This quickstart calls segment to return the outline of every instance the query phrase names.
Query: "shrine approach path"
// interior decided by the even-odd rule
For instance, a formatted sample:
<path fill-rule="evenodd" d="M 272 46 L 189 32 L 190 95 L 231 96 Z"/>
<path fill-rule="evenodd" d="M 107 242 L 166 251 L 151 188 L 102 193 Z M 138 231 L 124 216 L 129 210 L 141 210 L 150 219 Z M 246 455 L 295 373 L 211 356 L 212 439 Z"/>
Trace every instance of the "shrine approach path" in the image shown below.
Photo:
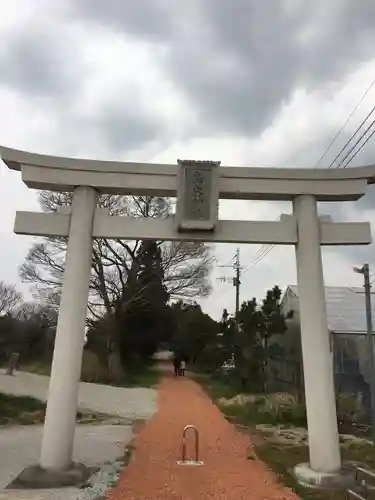
<path fill-rule="evenodd" d="M 297 495 L 278 484 L 276 476 L 261 461 L 248 459 L 251 446 L 249 437 L 240 432 L 227 421 L 198 384 L 186 377 L 176 377 L 166 374 L 157 388 L 158 400 L 158 410 L 155 416 L 141 429 L 134 442 L 134 449 L 129 465 L 124 468 L 114 489 L 107 494 L 108 500 L 225 500 L 274 499 L 297 500 Z M 181 437 L 183 429 L 188 424 L 196 426 L 200 434 L 200 459 L 205 463 L 201 466 L 184 466 L 176 464 L 181 456 Z M 188 435 L 191 453 L 193 435 Z"/>

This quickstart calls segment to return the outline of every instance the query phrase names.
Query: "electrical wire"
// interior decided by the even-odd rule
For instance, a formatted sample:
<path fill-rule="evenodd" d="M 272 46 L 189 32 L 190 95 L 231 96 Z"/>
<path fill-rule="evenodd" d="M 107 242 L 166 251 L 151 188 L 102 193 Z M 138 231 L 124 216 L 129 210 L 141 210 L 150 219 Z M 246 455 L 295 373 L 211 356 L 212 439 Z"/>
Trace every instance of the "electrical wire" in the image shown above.
<path fill-rule="evenodd" d="M 336 161 L 344 151 L 348 145 L 349 145 L 353 138 L 354 138 L 365 123 L 375 110 L 375 105 L 370 112 L 361 123 L 356 130 L 351 136 L 349 139 L 340 151 L 332 161 L 328 167 L 329 168 L 331 168 L 334 164 Z"/>
<path fill-rule="evenodd" d="M 374 78 L 355 106 L 342 126 L 335 135 L 313 168 L 317 168 L 318 166 L 330 150 L 358 109 L 367 95 L 375 84 L 375 78 Z M 362 149 L 375 133 L 375 129 L 364 142 L 351 156 L 351 154 L 371 128 L 375 122 L 375 118 L 365 131 L 345 155 L 341 160 L 339 164 L 336 168 L 340 168 L 343 164 L 343 168 L 346 168 L 349 164 Z M 241 276 L 242 276 L 262 261 L 276 246 L 276 244 L 263 244 L 255 253 L 252 258 L 252 262 L 242 271 Z M 375 110 L 375 106 L 374 106 L 349 139 L 331 163 L 328 168 L 331 168 L 360 130 Z M 348 161 L 344 164 L 345 160 L 349 157 Z M 281 215 L 276 219 L 276 221 L 280 219 Z"/>
<path fill-rule="evenodd" d="M 333 138 L 326 149 L 323 153 L 322 155 L 316 163 L 313 168 L 317 168 L 318 166 L 330 150 L 349 122 L 367 95 L 375 84 L 375 77 L 374 80 L 373 80 L 349 115 L 345 122 Z"/>
<path fill-rule="evenodd" d="M 362 134 L 356 141 L 354 144 L 348 151 L 336 167 L 336 168 L 340 168 L 344 163 L 345 161 L 350 155 L 356 147 L 361 141 L 366 134 L 368 133 L 371 128 L 375 123 L 375 118 L 365 130 Z"/>
<path fill-rule="evenodd" d="M 253 256 L 252 260 L 248 266 L 243 270 L 242 275 L 246 273 L 254 264 L 258 262 L 270 251 L 271 247 L 273 248 L 276 245 L 272 244 L 263 244 Z"/>
<path fill-rule="evenodd" d="M 375 133 L 375 129 L 374 129 L 357 151 L 354 152 L 354 153 L 345 164 L 342 168 L 346 168 L 349 164 L 357 155 L 363 148 L 368 141 L 373 137 Z"/>
<path fill-rule="evenodd" d="M 262 261 L 276 246 L 276 244 L 272 244 L 265 248 L 262 254 L 247 267 L 242 274 L 242 276 L 248 272 L 251 269 Z"/>
<path fill-rule="evenodd" d="M 276 245 L 274 244 L 263 244 L 255 253 L 252 258 L 252 262 L 243 270 L 242 275 L 242 276 L 251 268 L 262 260 Z M 274 220 L 276 221 L 280 220 L 282 214 L 281 214 Z"/>

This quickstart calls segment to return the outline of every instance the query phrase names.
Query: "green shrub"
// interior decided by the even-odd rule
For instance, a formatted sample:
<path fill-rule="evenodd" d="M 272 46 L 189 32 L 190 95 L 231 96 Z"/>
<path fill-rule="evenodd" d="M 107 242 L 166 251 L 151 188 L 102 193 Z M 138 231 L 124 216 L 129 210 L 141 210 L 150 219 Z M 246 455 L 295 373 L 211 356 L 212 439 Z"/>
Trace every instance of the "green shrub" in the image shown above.
<path fill-rule="evenodd" d="M 218 402 L 219 406 L 224 413 L 231 417 L 233 417 L 243 424 L 269 424 L 273 425 L 282 424 L 292 425 L 306 427 L 306 410 L 304 406 L 298 403 L 295 397 L 286 393 L 277 393 L 268 395 L 247 395 L 239 394 L 229 399 L 222 395 Z"/>
<path fill-rule="evenodd" d="M 107 368 L 101 364 L 98 357 L 95 353 L 85 349 L 83 353 L 81 373 L 81 381 L 92 383 L 109 384 L 112 378 Z"/>
<path fill-rule="evenodd" d="M 353 422 L 357 420 L 357 415 L 359 414 L 359 410 L 357 400 L 354 395 L 348 394 L 338 394 L 336 397 L 337 417 L 340 422 L 349 423 Z"/>

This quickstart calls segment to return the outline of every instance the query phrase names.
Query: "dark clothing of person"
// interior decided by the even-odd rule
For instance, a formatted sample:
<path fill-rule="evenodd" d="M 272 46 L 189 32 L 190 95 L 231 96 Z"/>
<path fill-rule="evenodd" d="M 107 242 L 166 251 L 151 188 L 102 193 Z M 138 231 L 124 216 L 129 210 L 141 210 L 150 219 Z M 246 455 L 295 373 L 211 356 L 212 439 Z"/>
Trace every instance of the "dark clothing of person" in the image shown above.
<path fill-rule="evenodd" d="M 175 376 L 179 376 L 180 375 L 180 371 L 181 361 L 177 359 L 174 359 L 173 363 L 174 365 L 174 370 Z"/>

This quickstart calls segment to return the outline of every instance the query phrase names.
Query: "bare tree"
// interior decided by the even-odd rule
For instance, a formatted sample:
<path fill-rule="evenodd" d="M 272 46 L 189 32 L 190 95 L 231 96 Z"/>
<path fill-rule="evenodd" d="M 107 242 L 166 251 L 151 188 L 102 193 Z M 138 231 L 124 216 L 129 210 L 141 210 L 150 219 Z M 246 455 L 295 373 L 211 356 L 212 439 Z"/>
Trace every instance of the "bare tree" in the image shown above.
<path fill-rule="evenodd" d="M 132 271 L 135 267 L 140 241 L 126 241 L 118 239 L 103 239 L 94 241 L 88 306 L 90 313 L 88 325 L 106 315 L 107 320 L 103 333 L 103 340 L 105 347 L 104 355 L 111 373 L 116 377 L 121 377 L 118 333 L 114 323 L 114 314 L 116 306 L 121 301 L 122 310 L 143 298 L 140 290 L 135 296 L 126 293 Z M 200 242 L 157 242 L 161 249 L 164 283 L 171 297 L 189 298 L 207 295 L 210 290 L 208 275 L 212 261 L 210 247 Z M 33 245 L 20 269 L 20 274 L 22 281 L 33 285 L 35 295 L 48 304 L 55 305 L 59 302 L 63 277 L 67 238 L 46 238 L 40 243 Z M 168 218 L 172 212 L 172 205 L 169 199 L 111 195 L 102 195 L 98 201 L 99 207 L 106 208 L 111 215 L 153 218 Z M 70 206 L 72 201 L 72 193 L 41 192 L 40 204 L 43 211 L 53 213 Z"/>
<path fill-rule="evenodd" d="M 135 260 L 140 241 L 109 240 L 108 239 L 94 240 L 93 248 L 92 269 L 90 284 L 89 308 L 93 318 L 100 318 L 105 312 L 109 313 L 123 295 L 129 272 Z M 210 247 L 200 242 L 159 242 L 166 287 L 172 297 L 195 297 L 207 295 L 210 290 L 208 275 L 212 261 Z M 45 238 L 42 242 L 32 246 L 20 271 L 22 281 L 33 285 L 35 294 L 50 303 L 55 303 L 60 294 L 65 262 L 67 238 Z M 135 217 L 166 218 L 170 216 L 172 207 L 170 201 L 163 198 L 140 197 L 111 195 L 104 195 L 99 198 L 99 206 L 107 209 L 111 215 L 123 215 Z M 40 205 L 44 212 L 55 213 L 65 207 L 70 207 L 72 200 L 72 193 L 41 192 Z"/>
<path fill-rule="evenodd" d="M 16 286 L 7 284 L 3 281 L 0 281 L 0 315 L 13 314 L 17 309 L 22 301 L 22 294 L 16 290 Z"/>

